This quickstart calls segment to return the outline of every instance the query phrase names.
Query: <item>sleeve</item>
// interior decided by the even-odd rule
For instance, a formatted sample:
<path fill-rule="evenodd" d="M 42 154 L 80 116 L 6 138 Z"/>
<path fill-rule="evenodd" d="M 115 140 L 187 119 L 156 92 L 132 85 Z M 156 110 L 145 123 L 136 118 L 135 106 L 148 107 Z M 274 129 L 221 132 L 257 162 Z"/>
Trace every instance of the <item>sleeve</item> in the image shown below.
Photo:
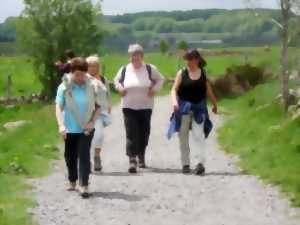
<path fill-rule="evenodd" d="M 93 81 L 97 83 L 95 83 L 96 87 L 96 94 L 95 98 L 96 102 L 95 103 L 99 106 L 104 108 L 107 107 L 108 103 L 107 102 L 107 90 L 105 86 L 102 82 L 94 80 L 96 81 Z"/>
<path fill-rule="evenodd" d="M 120 68 L 115 78 L 114 79 L 114 85 L 117 90 L 119 90 L 123 87 L 121 83 L 120 84 L 120 80 L 122 75 L 123 68 L 124 67 Z"/>
<path fill-rule="evenodd" d="M 153 90 L 156 92 L 160 91 L 160 90 L 162 87 L 164 83 L 165 79 L 163 76 L 158 70 L 155 66 L 151 65 L 152 71 L 152 78 L 155 82 L 154 87 L 153 85 Z"/>
<path fill-rule="evenodd" d="M 57 94 L 56 96 L 55 103 L 61 106 L 62 108 L 65 104 L 65 95 L 64 97 L 65 88 L 63 84 L 60 84 L 57 90 Z"/>
<path fill-rule="evenodd" d="M 107 78 L 105 84 L 106 84 L 107 96 L 107 100 L 110 107 L 112 104 L 112 97 L 110 85 L 110 82 Z"/>

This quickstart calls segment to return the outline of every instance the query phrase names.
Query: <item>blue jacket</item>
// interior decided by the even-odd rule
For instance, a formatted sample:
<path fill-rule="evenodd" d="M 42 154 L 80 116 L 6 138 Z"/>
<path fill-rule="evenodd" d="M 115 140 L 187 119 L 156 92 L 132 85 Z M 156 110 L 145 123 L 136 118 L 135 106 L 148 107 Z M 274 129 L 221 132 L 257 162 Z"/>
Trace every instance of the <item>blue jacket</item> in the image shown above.
<path fill-rule="evenodd" d="M 209 117 L 206 101 L 207 100 L 204 100 L 197 104 L 194 104 L 190 102 L 179 99 L 179 109 L 177 112 L 173 112 L 173 113 L 170 120 L 170 127 L 169 127 L 167 135 L 168 139 L 172 139 L 170 138 L 174 135 L 173 134 L 179 131 L 181 126 L 181 120 L 183 115 L 186 115 L 192 111 L 194 116 L 194 120 L 199 124 L 202 124 L 204 121 L 204 134 L 206 139 L 209 135 L 213 127 L 213 125 Z"/>

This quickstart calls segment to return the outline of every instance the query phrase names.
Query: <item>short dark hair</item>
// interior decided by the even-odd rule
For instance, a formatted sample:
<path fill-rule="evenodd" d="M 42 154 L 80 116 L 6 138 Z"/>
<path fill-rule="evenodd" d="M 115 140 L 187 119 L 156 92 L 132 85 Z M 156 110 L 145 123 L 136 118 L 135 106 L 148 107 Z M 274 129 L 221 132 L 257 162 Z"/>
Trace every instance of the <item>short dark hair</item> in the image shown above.
<path fill-rule="evenodd" d="M 88 64 L 84 58 L 78 57 L 77 58 L 73 58 L 71 61 L 71 72 L 79 71 L 86 72 L 88 71 Z"/>
<path fill-rule="evenodd" d="M 76 56 L 73 50 L 69 49 L 68 48 L 65 52 L 65 56 L 70 59 L 72 59 L 76 57 Z"/>
<path fill-rule="evenodd" d="M 200 53 L 197 49 L 192 49 L 194 50 L 188 50 L 184 57 L 184 59 L 190 61 L 188 60 L 192 60 L 195 59 L 199 61 L 199 65 L 198 63 L 199 68 L 204 68 L 207 64 L 206 60 L 202 57 Z"/>

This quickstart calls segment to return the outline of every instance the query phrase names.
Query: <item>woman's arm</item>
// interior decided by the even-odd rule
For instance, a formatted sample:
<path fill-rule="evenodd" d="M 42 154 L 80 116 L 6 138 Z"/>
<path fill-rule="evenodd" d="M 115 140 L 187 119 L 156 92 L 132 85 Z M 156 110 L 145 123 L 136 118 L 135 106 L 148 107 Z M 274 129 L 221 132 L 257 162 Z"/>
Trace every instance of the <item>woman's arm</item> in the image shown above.
<path fill-rule="evenodd" d="M 217 99 L 213 91 L 212 85 L 211 85 L 210 81 L 207 81 L 207 95 L 209 98 L 213 106 L 212 110 L 216 115 L 218 111 L 217 108 Z"/>
<path fill-rule="evenodd" d="M 155 95 L 155 93 L 159 92 L 162 87 L 164 83 L 165 79 L 161 73 L 160 73 L 156 67 L 151 65 L 152 71 L 152 77 L 155 82 L 150 91 L 154 92 L 152 94 Z M 149 94 L 151 95 L 151 93 Z"/>
<path fill-rule="evenodd" d="M 63 116 L 63 112 L 64 108 L 61 105 L 57 104 L 56 105 L 56 118 L 59 129 L 59 132 L 61 136 L 65 139 L 66 139 L 66 136 L 67 132 L 66 128 L 64 124 Z"/>
<path fill-rule="evenodd" d="M 121 85 L 120 80 L 122 75 L 123 67 L 118 71 L 118 73 L 114 79 L 114 84 L 115 88 L 119 93 L 121 96 L 125 96 L 126 95 L 126 91 L 122 84 Z"/>
<path fill-rule="evenodd" d="M 177 98 L 177 93 L 181 84 L 182 80 L 182 70 L 180 70 L 177 74 L 175 80 L 175 81 L 172 88 L 171 94 L 173 107 L 175 112 L 179 110 L 179 106 Z"/>

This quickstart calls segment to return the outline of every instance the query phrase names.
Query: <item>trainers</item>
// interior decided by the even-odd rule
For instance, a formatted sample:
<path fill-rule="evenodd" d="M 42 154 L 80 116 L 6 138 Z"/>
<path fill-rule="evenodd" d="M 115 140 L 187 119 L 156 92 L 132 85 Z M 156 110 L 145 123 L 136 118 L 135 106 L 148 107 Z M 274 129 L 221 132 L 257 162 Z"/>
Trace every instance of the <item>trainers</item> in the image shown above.
<path fill-rule="evenodd" d="M 144 155 L 140 156 L 137 158 L 139 159 L 138 164 L 139 168 L 146 168 L 145 157 Z"/>
<path fill-rule="evenodd" d="M 137 163 L 136 159 L 130 159 L 130 165 L 128 171 L 128 172 L 134 174 L 132 173 L 137 173 Z"/>
<path fill-rule="evenodd" d="M 202 163 L 199 163 L 196 168 L 195 171 L 195 175 L 198 175 L 203 176 L 205 173 L 205 168 Z"/>
<path fill-rule="evenodd" d="M 75 191 L 76 189 L 76 182 L 69 182 L 69 186 L 67 190 L 70 191 Z"/>
<path fill-rule="evenodd" d="M 80 196 L 84 199 L 86 199 L 90 197 L 90 195 L 88 191 L 88 187 L 86 186 L 82 187 L 80 189 Z"/>
<path fill-rule="evenodd" d="M 95 156 L 94 159 L 94 170 L 97 172 L 101 172 L 102 170 L 102 165 L 100 156 Z"/>
<path fill-rule="evenodd" d="M 184 167 L 183 165 L 182 172 L 184 174 L 189 174 L 191 172 L 190 167 L 189 165 L 185 165 Z"/>

